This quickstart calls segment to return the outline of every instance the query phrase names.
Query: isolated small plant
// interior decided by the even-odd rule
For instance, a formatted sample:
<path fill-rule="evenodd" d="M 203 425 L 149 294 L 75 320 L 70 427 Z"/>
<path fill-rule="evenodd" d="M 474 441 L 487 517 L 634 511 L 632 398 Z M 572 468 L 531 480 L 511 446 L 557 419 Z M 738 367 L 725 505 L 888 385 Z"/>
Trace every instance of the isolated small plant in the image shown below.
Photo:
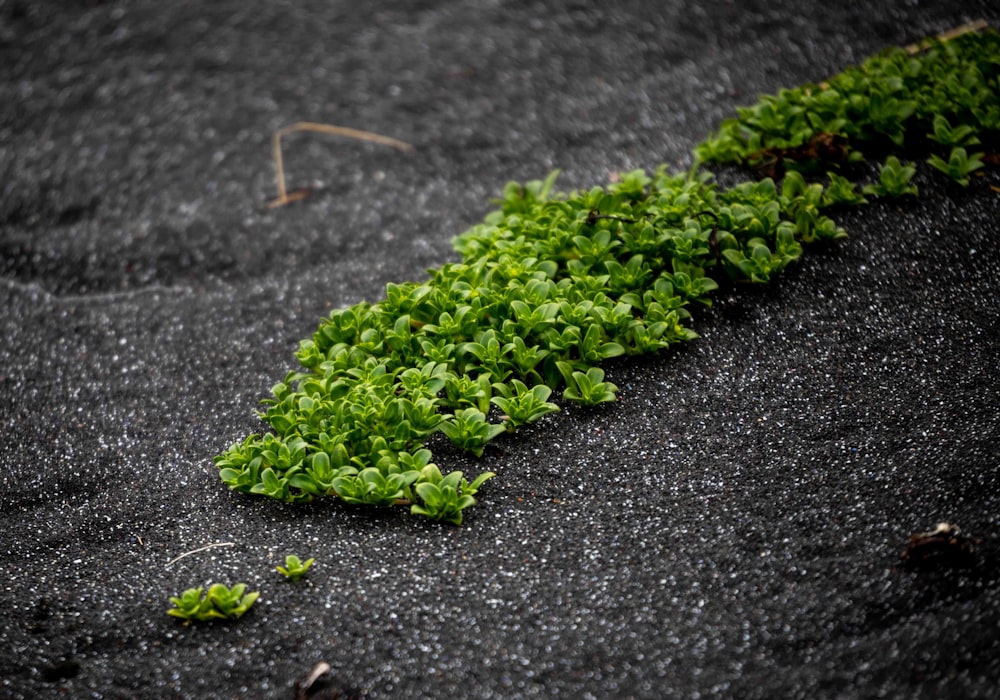
<path fill-rule="evenodd" d="M 277 566 L 275 569 L 290 581 L 297 581 L 301 579 L 315 562 L 315 558 L 309 558 L 303 562 L 297 555 L 287 555 L 284 566 Z"/>
<path fill-rule="evenodd" d="M 259 592 L 246 593 L 246 584 L 239 583 L 230 588 L 222 584 L 212 584 L 206 593 L 203 587 L 187 589 L 178 597 L 171 597 L 170 602 L 175 606 L 168 610 L 166 614 L 183 619 L 187 623 L 194 621 L 207 621 L 239 618 L 249 610 L 259 597 Z"/>
<path fill-rule="evenodd" d="M 952 126 L 944 115 L 938 114 L 933 117 L 933 131 L 927 135 L 932 140 L 945 146 L 954 147 L 976 145 L 982 143 L 976 135 L 976 131 L 973 127 L 966 124 L 960 124 L 956 126 Z"/>
<path fill-rule="evenodd" d="M 906 195 L 918 196 L 918 188 L 910 182 L 917 169 L 911 165 L 905 165 L 895 156 L 889 156 L 880 169 L 880 178 L 878 183 L 865 186 L 863 190 L 865 194 L 882 197 L 888 196 L 899 197 Z"/>
<path fill-rule="evenodd" d="M 982 152 L 970 154 L 961 145 L 952 148 L 947 161 L 936 155 L 932 155 L 928 161 L 931 166 L 946 174 L 963 187 L 967 187 L 970 182 L 970 174 L 985 167 L 982 158 L 986 155 Z"/>

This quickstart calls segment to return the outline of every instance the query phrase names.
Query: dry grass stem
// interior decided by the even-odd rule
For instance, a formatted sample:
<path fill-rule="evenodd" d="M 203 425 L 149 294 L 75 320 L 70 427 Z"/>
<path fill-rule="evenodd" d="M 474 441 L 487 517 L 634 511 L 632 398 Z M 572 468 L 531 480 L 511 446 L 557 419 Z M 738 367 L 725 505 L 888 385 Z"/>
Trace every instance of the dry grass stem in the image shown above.
<path fill-rule="evenodd" d="M 236 542 L 225 542 L 221 543 L 217 543 L 209 544 L 204 546 L 184 553 L 167 562 L 166 566 L 169 566 L 182 559 L 193 554 L 215 548 L 222 547 L 235 546 Z"/>
<path fill-rule="evenodd" d="M 275 132 L 272 138 L 272 149 L 278 192 L 278 197 L 267 204 L 269 208 L 277 208 L 302 199 L 309 195 L 309 189 L 296 190 L 289 194 L 286 187 L 281 146 L 281 137 L 292 133 L 305 131 L 320 133 L 371 142 L 391 147 L 404 152 L 410 152 L 415 149 L 412 145 L 400 140 L 375 133 L 351 128 L 311 122 L 298 122 Z"/>
<path fill-rule="evenodd" d="M 938 34 L 935 38 L 941 41 L 948 41 L 968 33 L 977 32 L 986 29 L 989 25 L 985 20 L 979 19 L 953 28 L 944 32 Z M 907 46 L 904 49 L 911 55 L 916 54 L 929 48 L 932 44 L 929 40 L 924 40 Z"/>
<path fill-rule="evenodd" d="M 948 41 L 968 33 L 978 32 L 988 28 L 989 24 L 985 20 L 979 19 L 953 28 L 940 33 L 935 38 L 940 41 Z M 904 50 L 911 55 L 917 54 L 929 48 L 934 44 L 927 39 L 905 46 Z M 822 89 L 826 89 L 830 86 L 825 80 L 817 85 Z"/>

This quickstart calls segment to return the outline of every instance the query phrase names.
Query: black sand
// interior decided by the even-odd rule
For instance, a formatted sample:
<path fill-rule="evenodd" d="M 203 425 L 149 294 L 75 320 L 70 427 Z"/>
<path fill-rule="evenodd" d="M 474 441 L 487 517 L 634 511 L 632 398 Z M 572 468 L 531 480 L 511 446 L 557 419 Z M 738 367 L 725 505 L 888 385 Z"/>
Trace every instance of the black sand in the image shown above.
<path fill-rule="evenodd" d="M 996 540 L 1000 519 L 1000 341 L 997 171 L 961 190 L 920 169 L 920 200 L 880 203 L 841 217 L 852 238 L 825 251 L 813 251 L 776 285 L 754 293 L 726 294 L 694 324 L 702 338 L 660 357 L 609 365 L 621 401 L 592 412 L 569 408 L 498 444 L 479 462 L 442 450 L 441 468 L 497 471 L 461 528 L 437 525 L 399 511 L 371 513 L 328 502 L 300 508 L 232 494 L 218 480 L 211 457 L 262 426 L 253 415 L 259 399 L 294 366 L 293 351 L 331 308 L 382 298 L 385 282 L 411 280 L 454 257 L 449 239 L 480 220 L 505 181 L 539 178 L 558 166 L 562 189 L 604 183 L 615 170 L 689 165 L 691 148 L 736 107 L 782 87 L 824 78 L 888 45 L 901 45 L 980 17 L 1000 23 L 1000 7 L 991 2 L 851 3 L 349 2 L 75 3 L 0 1 L 0 512 L 0 696 L 18 698 L 291 697 L 294 680 L 325 660 L 336 688 L 381 698 L 990 697 L 1000 683 L 1000 590 Z M 414 154 L 315 135 L 291 136 L 285 152 L 291 187 L 314 187 L 305 201 L 274 211 L 270 135 L 300 119 L 373 130 L 414 143 Z M 186 628 L 165 614 L 168 595 L 211 582 L 247 582 L 262 600 L 238 622 Z M 951 521 L 982 543 L 967 566 L 911 573 L 898 560 L 908 534 Z M 293 586 L 273 571 L 289 552 L 318 559 L 306 580 Z"/>

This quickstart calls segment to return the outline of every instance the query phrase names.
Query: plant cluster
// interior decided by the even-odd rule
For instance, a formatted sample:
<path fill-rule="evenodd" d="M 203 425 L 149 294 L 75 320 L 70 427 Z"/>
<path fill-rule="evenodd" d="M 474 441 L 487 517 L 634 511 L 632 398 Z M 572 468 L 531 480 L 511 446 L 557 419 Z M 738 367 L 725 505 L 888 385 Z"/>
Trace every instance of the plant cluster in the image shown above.
<path fill-rule="evenodd" d="M 617 388 L 598 366 L 610 358 L 656 352 L 697 336 L 687 325 L 693 308 L 711 305 L 711 293 L 724 283 L 767 283 L 802 255 L 804 245 L 839 239 L 847 234 L 822 212 L 827 206 L 864 204 L 866 196 L 911 194 L 912 167 L 891 158 L 882 168 L 880 182 L 863 189 L 834 172 L 825 187 L 786 167 L 780 184 L 770 177 L 724 189 L 698 167 L 685 174 L 630 172 L 606 187 L 554 195 L 555 172 L 543 181 L 506 185 L 498 209 L 453 242 L 462 259 L 431 271 L 427 282 L 387 285 L 385 300 L 334 310 L 296 353 L 301 367 L 275 386 L 260 415 L 272 432 L 251 435 L 216 458 L 221 479 L 234 490 L 295 502 L 333 495 L 350 504 L 377 506 L 406 505 L 414 514 L 458 524 L 491 471 L 468 481 L 460 470 L 442 476 L 426 443 L 435 432 L 477 457 L 493 439 L 559 410 L 558 400 L 592 406 L 615 400 Z M 787 167 L 793 161 L 849 162 L 860 157 L 859 146 L 887 139 L 898 144 L 912 129 L 931 129 L 937 142 L 957 149 L 996 132 L 1000 122 L 996 93 L 1000 56 L 995 33 L 935 45 L 920 57 L 892 50 L 821 85 L 783 92 L 743 111 L 696 151 L 699 159 L 757 164 L 770 159 Z M 981 160 L 954 152 L 935 166 L 965 177 Z"/>
<path fill-rule="evenodd" d="M 413 513 L 458 524 L 490 471 L 469 482 L 460 471 L 442 476 L 424 443 L 438 431 L 458 447 L 478 456 L 491 440 L 559 410 L 553 391 L 565 401 L 591 406 L 614 400 L 617 388 L 597 365 L 612 357 L 653 352 L 696 336 L 686 325 L 692 304 L 708 305 L 719 280 L 766 282 L 802 254 L 802 243 L 839 238 L 846 234 L 819 210 L 827 204 L 822 187 L 788 177 L 780 190 L 770 179 L 721 191 L 705 174 L 668 175 L 662 168 L 652 177 L 636 170 L 610 186 L 552 197 L 554 174 L 544 181 L 508 185 L 498 211 L 454 241 L 464 260 L 435 269 L 426 283 L 388 284 L 384 301 L 335 310 L 296 354 L 303 368 L 276 385 L 260 416 L 275 432 L 251 436 L 216 459 L 222 479 L 233 489 L 294 502 L 333 494 L 348 503 L 380 506 L 407 504 Z"/>
<path fill-rule="evenodd" d="M 969 182 L 969 175 L 983 167 L 983 152 L 968 152 L 971 147 L 987 143 L 995 150 L 1000 132 L 1000 33 L 990 30 L 958 36 L 948 41 L 931 40 L 918 52 L 894 47 L 819 84 L 810 84 L 762 97 L 758 104 L 738 109 L 736 117 L 725 120 L 716 133 L 696 148 L 696 154 L 703 162 L 749 164 L 773 175 L 786 169 L 828 169 L 863 159 L 862 149 L 884 151 L 888 146 L 930 154 L 927 162 L 965 187 Z M 880 192 L 884 181 L 875 186 L 872 193 Z M 892 184 L 887 193 L 895 194 Z"/>
<path fill-rule="evenodd" d="M 230 588 L 222 584 L 212 584 L 206 593 L 204 587 L 186 589 L 180 596 L 169 598 L 174 607 L 167 610 L 167 614 L 184 620 L 187 625 L 194 621 L 202 621 L 225 620 L 239 618 L 250 609 L 260 596 L 259 592 L 246 593 L 247 584 L 239 583 Z M 286 555 L 285 566 L 277 566 L 276 570 L 292 582 L 300 580 L 315 562 L 312 557 L 303 562 L 297 555 Z"/>
<path fill-rule="evenodd" d="M 202 587 L 187 589 L 178 597 L 171 597 L 170 602 L 175 606 L 167 611 L 169 615 L 183 619 L 187 623 L 194 621 L 208 621 L 222 619 L 236 619 L 246 613 L 259 597 L 259 592 L 246 593 L 246 584 L 240 583 L 230 588 L 222 584 L 212 584 L 207 591 Z"/>

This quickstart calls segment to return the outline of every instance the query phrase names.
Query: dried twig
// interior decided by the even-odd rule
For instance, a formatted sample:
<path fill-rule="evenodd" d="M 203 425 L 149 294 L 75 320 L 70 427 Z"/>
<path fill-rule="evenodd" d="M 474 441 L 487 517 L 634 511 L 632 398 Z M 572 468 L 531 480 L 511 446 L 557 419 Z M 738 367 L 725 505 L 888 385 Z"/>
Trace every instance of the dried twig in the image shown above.
<path fill-rule="evenodd" d="M 286 189 L 281 146 L 281 137 L 291 133 L 307 131 L 339 136 L 381 144 L 406 152 L 410 152 L 414 150 L 413 146 L 403 141 L 371 132 L 346 127 L 310 122 L 299 122 L 275 132 L 272 138 L 272 150 L 275 168 L 278 197 L 268 204 L 268 208 L 276 208 L 301 199 L 308 195 L 308 190 L 298 190 L 289 195 Z"/>
<path fill-rule="evenodd" d="M 167 562 L 166 566 L 169 566 L 182 559 L 193 554 L 208 550 L 213 548 L 235 546 L 236 542 L 225 542 L 221 543 L 213 543 L 184 553 Z"/>
<path fill-rule="evenodd" d="M 985 20 L 979 19 L 950 29 L 938 34 L 935 38 L 940 41 L 948 41 L 965 34 L 985 30 L 989 25 Z M 904 48 L 909 54 L 914 55 L 929 48 L 934 44 L 926 39 L 909 45 Z"/>
<path fill-rule="evenodd" d="M 947 30 L 936 35 L 935 39 L 939 41 L 948 41 L 968 33 L 978 32 L 988 28 L 989 25 L 987 21 L 980 19 Z M 904 50 L 911 55 L 917 54 L 933 46 L 933 41 L 926 39 L 920 41 L 906 46 Z M 825 89 L 829 87 L 828 82 L 824 81 L 818 84 L 820 88 Z"/>

